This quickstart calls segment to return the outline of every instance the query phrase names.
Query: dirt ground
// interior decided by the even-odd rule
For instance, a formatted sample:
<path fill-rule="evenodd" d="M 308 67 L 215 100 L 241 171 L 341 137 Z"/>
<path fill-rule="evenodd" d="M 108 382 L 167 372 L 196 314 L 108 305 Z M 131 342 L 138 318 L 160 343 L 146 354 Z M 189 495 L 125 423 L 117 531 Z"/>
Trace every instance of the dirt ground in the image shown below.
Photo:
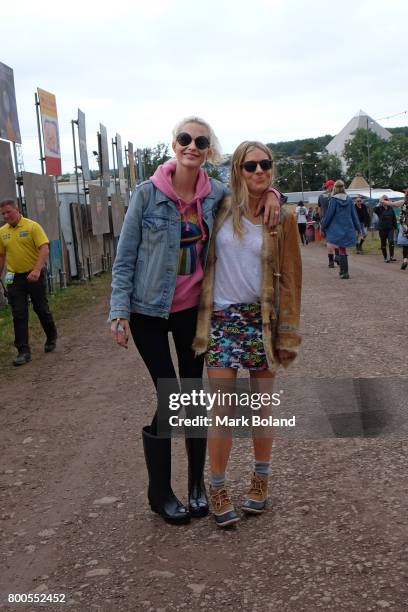
<path fill-rule="evenodd" d="M 200 610 L 293 611 L 404 611 L 408 610 L 407 523 L 408 446 L 402 419 L 397 427 L 403 435 L 345 438 L 302 436 L 292 439 L 279 436 L 274 446 L 268 511 L 259 517 L 243 518 L 234 530 L 217 530 L 211 515 L 180 528 L 168 525 L 149 510 L 146 498 L 146 477 L 140 431 L 155 409 L 152 383 L 133 345 L 126 352 L 112 343 L 107 327 L 108 299 L 102 299 L 65 326 L 56 353 L 44 355 L 38 346 L 29 365 L 1 371 L 0 442 L 0 609 L 38 611 L 43 606 L 32 604 L 7 605 L 8 593 L 66 594 L 66 608 L 79 612 Z M 303 343 L 297 365 L 279 377 L 280 388 L 293 389 L 307 420 L 309 387 L 317 386 L 321 404 L 339 381 L 363 377 L 398 390 L 391 400 L 407 409 L 407 355 L 406 310 L 408 295 L 408 272 L 400 271 L 400 263 L 384 264 L 378 255 L 349 256 L 351 280 L 340 280 L 336 270 L 328 269 L 324 248 L 313 244 L 303 248 L 304 282 L 302 323 Z M 253 462 L 250 440 L 235 440 L 228 476 L 234 498 L 238 503 L 248 483 Z M 186 464 L 182 440 L 175 440 L 174 491 L 186 500 Z M 63 603 L 44 605 L 49 610 L 63 610 Z"/>

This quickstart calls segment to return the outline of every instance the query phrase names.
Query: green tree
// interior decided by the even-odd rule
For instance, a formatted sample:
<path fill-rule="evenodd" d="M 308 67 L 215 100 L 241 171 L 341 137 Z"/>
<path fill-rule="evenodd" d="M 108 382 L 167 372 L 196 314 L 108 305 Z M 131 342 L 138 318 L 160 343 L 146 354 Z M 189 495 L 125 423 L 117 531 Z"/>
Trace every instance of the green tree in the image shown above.
<path fill-rule="evenodd" d="M 352 180 L 357 173 L 362 174 L 368 182 L 370 174 L 372 186 L 379 185 L 379 182 L 382 178 L 386 144 L 386 141 L 381 138 L 373 131 L 360 128 L 355 131 L 352 139 L 346 143 L 344 150 L 344 156 L 347 162 L 348 168 L 347 170 L 348 180 Z"/>
<path fill-rule="evenodd" d="M 142 158 L 144 169 L 144 175 L 145 179 L 149 178 L 153 175 L 156 170 L 158 166 L 164 163 L 170 159 L 169 150 L 168 146 L 164 143 L 158 143 L 155 147 L 151 148 L 144 148 Z"/>
<path fill-rule="evenodd" d="M 348 179 L 351 180 L 358 172 L 370 180 L 373 187 L 391 188 L 400 190 L 408 185 L 408 138 L 402 133 L 394 133 L 388 141 L 382 139 L 372 131 L 364 129 L 358 129 L 354 134 L 354 138 L 345 145 L 344 156 L 348 165 Z"/>
<path fill-rule="evenodd" d="M 342 165 L 340 158 L 335 154 L 331 154 L 325 153 L 320 157 L 319 164 L 319 168 L 322 178 L 323 178 L 322 183 L 329 179 L 337 180 L 338 179 L 345 179 L 343 172 Z"/>
<path fill-rule="evenodd" d="M 222 180 L 221 174 L 216 166 L 207 161 L 204 165 L 204 169 L 205 169 L 209 177 L 213 178 L 217 180 Z"/>
<path fill-rule="evenodd" d="M 385 161 L 385 169 L 387 173 L 386 179 L 388 179 L 388 184 L 392 189 L 401 190 L 408 186 L 408 137 L 401 133 L 395 133 L 387 143 Z"/>

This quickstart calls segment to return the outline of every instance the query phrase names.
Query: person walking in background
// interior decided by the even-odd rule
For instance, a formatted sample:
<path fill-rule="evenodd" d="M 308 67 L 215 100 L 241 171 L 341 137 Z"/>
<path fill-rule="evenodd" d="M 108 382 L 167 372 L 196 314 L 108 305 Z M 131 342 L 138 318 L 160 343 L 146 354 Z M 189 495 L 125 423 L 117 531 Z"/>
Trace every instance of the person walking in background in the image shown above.
<path fill-rule="evenodd" d="M 175 159 L 159 166 L 151 179 L 140 184 L 134 191 L 124 220 L 112 273 L 111 309 L 109 317 L 113 338 L 121 347 L 127 347 L 130 332 L 157 390 L 161 379 L 167 379 L 179 391 L 176 371 L 169 343 L 169 333 L 172 334 L 176 350 L 181 389 L 189 385 L 189 379 L 201 380 L 203 365 L 203 357 L 196 358 L 192 348 L 205 263 L 216 210 L 228 190 L 224 184 L 209 177 L 202 167 L 206 160 L 217 161 L 220 156 L 219 143 L 210 125 L 198 116 L 184 119 L 174 128 L 172 143 Z M 169 420 L 169 396 L 158 392 L 158 404 L 151 423 L 142 429 L 142 438 L 149 481 L 148 498 L 151 509 L 171 524 L 183 524 L 207 514 L 209 508 L 203 479 L 206 451 L 206 437 L 186 437 L 185 442 L 188 461 L 188 505 L 184 505 L 174 494 L 171 484 L 171 434 Z M 275 225 L 279 218 L 279 192 L 266 190 L 259 202 L 259 213 L 265 206 L 270 212 L 271 225 Z"/>
<path fill-rule="evenodd" d="M 312 217 L 312 221 L 320 224 L 321 217 L 320 216 L 319 208 L 320 207 L 316 206 L 313 211 Z"/>
<path fill-rule="evenodd" d="M 249 369 L 251 390 L 271 394 L 276 371 L 280 365 L 287 366 L 295 360 L 300 342 L 299 326 L 301 293 L 301 261 L 295 216 L 286 210 L 282 210 L 281 222 L 271 233 L 257 213 L 257 205 L 265 190 L 270 187 L 273 176 L 273 161 L 271 151 L 262 142 L 246 141 L 239 145 L 233 154 L 231 162 L 231 197 L 225 199 L 217 214 L 211 239 L 200 304 L 196 336 L 192 347 L 199 356 L 205 353 L 208 375 L 212 389 L 235 390 L 238 368 Z M 231 427 L 210 427 L 208 440 L 211 477 L 210 495 L 217 527 L 224 527 L 239 520 L 226 485 L 226 471 L 232 445 Z M 247 514 L 260 514 L 266 508 L 268 476 L 273 439 L 271 426 L 252 428 L 255 465 L 249 488 L 241 508 Z M 271 405 L 261 407 L 257 413 L 262 418 L 271 416 Z M 223 413 L 225 408 L 219 406 L 215 408 Z"/>
<path fill-rule="evenodd" d="M 324 232 L 322 226 L 323 221 L 324 217 L 327 212 L 328 207 L 332 189 L 335 183 L 334 179 L 328 179 L 324 184 L 325 192 L 319 195 L 318 202 L 319 211 L 320 215 L 320 223 L 322 231 L 322 235 L 324 236 Z M 334 268 L 335 258 L 336 255 L 336 263 L 339 263 L 338 256 L 338 250 L 331 247 L 326 242 L 329 263 L 328 266 L 330 268 Z"/>
<path fill-rule="evenodd" d="M 6 224 L 0 228 L 0 278 L 6 265 L 6 274 L 5 279 L 8 296 L 8 300 L 12 310 L 15 339 L 14 343 L 18 353 L 12 364 L 16 366 L 23 365 L 31 360 L 31 354 L 28 325 L 29 319 L 28 298 L 30 297 L 34 311 L 37 315 L 46 336 L 44 351 L 48 353 L 56 349 L 57 331 L 48 303 L 47 296 L 46 277 L 44 271 L 44 267 L 49 255 L 49 240 L 40 224 L 23 216 L 20 212 L 16 201 L 8 199 L 0 202 L 0 211 Z"/>
<path fill-rule="evenodd" d="M 355 204 L 357 215 L 359 219 L 361 228 L 360 233 L 361 238 L 356 244 L 356 254 L 363 254 L 362 246 L 367 235 L 370 224 L 370 216 L 366 205 L 365 205 L 360 197 L 355 198 Z"/>
<path fill-rule="evenodd" d="M 408 189 L 405 192 L 405 198 L 401 205 L 401 208 L 399 218 L 399 224 L 400 224 L 398 236 L 397 241 L 398 246 L 402 248 L 403 260 L 401 266 L 401 270 L 406 270 L 408 265 Z"/>
<path fill-rule="evenodd" d="M 327 246 L 333 250 L 336 246 L 339 252 L 340 268 L 339 274 L 342 279 L 349 279 L 348 264 L 348 257 L 346 248 L 356 244 L 356 238 L 360 233 L 360 222 L 358 218 L 353 200 L 346 193 L 343 181 L 339 180 L 334 184 L 328 207 L 322 223 L 322 228 L 327 238 Z"/>
<path fill-rule="evenodd" d="M 384 258 L 384 262 L 388 263 L 397 261 L 394 257 L 394 235 L 397 228 L 397 221 L 395 213 L 387 195 L 382 195 L 379 201 L 379 205 L 374 208 L 373 211 L 377 216 L 379 220 L 378 227 L 379 235 L 381 243 L 381 250 Z M 387 252 L 387 242 L 389 249 L 389 256 Z"/>
<path fill-rule="evenodd" d="M 306 232 L 308 211 L 304 205 L 303 201 L 299 201 L 297 206 L 295 210 L 297 221 L 298 229 L 302 244 L 307 246 L 308 242 L 305 234 Z"/>

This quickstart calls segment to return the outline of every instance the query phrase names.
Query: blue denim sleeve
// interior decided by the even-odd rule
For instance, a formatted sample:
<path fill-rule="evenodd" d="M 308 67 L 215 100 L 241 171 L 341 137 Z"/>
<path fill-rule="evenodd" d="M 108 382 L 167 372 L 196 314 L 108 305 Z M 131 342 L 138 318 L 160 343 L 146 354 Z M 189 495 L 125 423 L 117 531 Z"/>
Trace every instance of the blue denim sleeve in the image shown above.
<path fill-rule="evenodd" d="M 130 319 L 130 300 L 133 289 L 134 282 L 134 278 L 139 246 L 141 239 L 143 209 L 145 198 L 145 185 L 135 190 L 130 201 L 121 232 L 115 260 L 112 271 L 112 281 L 111 308 L 109 316 L 110 321 L 116 318 Z"/>

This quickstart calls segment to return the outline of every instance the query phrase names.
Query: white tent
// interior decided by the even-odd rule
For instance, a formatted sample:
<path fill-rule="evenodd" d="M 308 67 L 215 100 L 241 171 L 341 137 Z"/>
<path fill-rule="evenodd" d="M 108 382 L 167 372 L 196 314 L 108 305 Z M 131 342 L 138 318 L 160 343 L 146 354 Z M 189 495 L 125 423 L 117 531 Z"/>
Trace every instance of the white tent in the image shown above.
<path fill-rule="evenodd" d="M 364 129 L 372 131 L 385 140 L 389 140 L 392 135 L 389 131 L 384 128 L 362 110 L 360 110 L 346 125 L 328 144 L 326 148 L 329 154 L 336 154 L 341 158 L 344 171 L 346 168 L 346 163 L 343 154 L 345 144 L 353 138 L 353 133 L 358 129 Z"/>

